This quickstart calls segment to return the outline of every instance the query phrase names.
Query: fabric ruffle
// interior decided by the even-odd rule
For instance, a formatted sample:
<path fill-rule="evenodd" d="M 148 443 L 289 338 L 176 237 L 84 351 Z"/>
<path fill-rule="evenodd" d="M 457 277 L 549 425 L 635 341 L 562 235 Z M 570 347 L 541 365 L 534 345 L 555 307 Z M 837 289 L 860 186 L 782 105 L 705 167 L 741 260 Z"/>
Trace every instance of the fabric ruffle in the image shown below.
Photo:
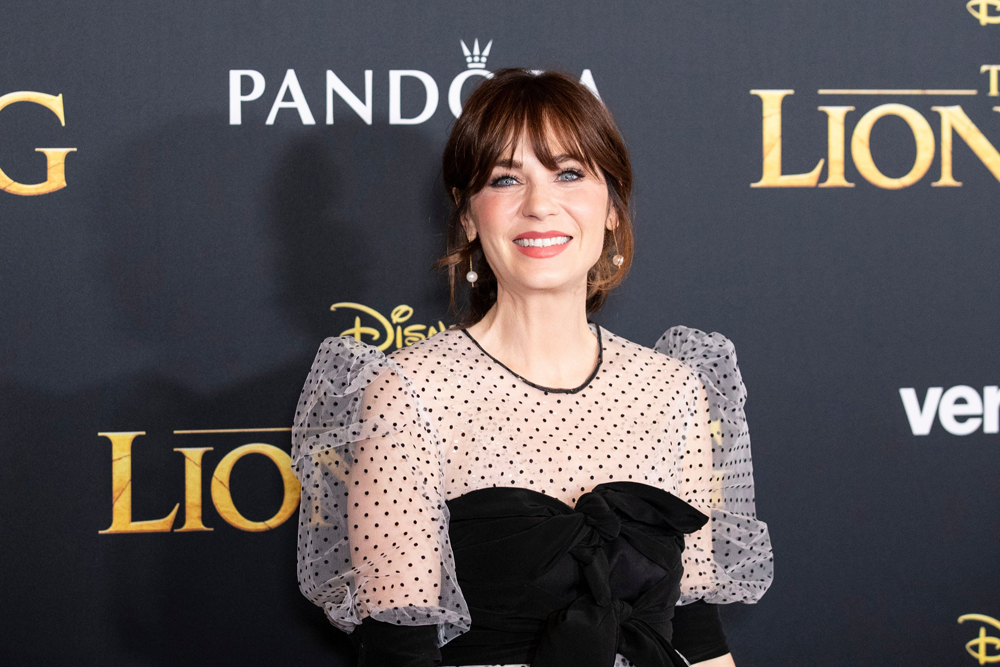
<path fill-rule="evenodd" d="M 321 343 L 298 402 L 292 434 L 292 468 L 302 485 L 298 535 L 300 591 L 324 610 L 331 623 L 348 634 L 367 617 L 402 625 L 438 625 L 439 646 L 467 630 L 472 622 L 455 575 L 454 560 L 448 534 L 449 516 L 443 493 L 443 460 L 435 434 L 422 417 L 417 394 L 393 361 L 376 348 L 349 337 L 331 337 Z M 349 501 L 348 489 L 353 486 L 373 490 Z M 389 498 L 388 488 L 398 486 L 405 501 Z M 420 576 L 414 577 L 414 567 L 421 568 Z"/>
<path fill-rule="evenodd" d="M 710 564 L 710 579 L 697 590 L 687 591 L 678 604 L 686 604 L 701 598 L 710 603 L 757 602 L 773 580 L 773 557 L 767 525 L 756 518 L 753 474 L 749 433 L 744 411 L 746 393 L 733 344 L 723 335 L 676 325 L 663 334 L 653 349 L 683 363 L 693 371 L 705 388 L 709 404 L 712 447 L 712 472 L 709 495 L 710 524 L 712 537 L 711 554 L 699 553 L 696 544 L 685 551 L 686 557 Z"/>

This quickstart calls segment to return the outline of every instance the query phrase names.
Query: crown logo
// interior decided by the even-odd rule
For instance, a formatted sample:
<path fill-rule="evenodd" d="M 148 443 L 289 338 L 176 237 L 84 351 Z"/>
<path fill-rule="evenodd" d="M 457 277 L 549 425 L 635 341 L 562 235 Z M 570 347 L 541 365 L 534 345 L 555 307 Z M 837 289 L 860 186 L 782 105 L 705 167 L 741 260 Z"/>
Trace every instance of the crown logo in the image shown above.
<path fill-rule="evenodd" d="M 466 59 L 468 69 L 485 69 L 486 65 L 486 61 L 492 45 L 492 39 L 480 53 L 478 38 L 476 38 L 471 52 L 463 40 L 459 40 Z"/>
<path fill-rule="evenodd" d="M 968 10 L 974 17 L 978 19 L 981 25 L 994 24 L 1000 23 L 1000 0 L 969 0 L 966 6 Z M 999 13 L 991 13 L 991 9 Z"/>

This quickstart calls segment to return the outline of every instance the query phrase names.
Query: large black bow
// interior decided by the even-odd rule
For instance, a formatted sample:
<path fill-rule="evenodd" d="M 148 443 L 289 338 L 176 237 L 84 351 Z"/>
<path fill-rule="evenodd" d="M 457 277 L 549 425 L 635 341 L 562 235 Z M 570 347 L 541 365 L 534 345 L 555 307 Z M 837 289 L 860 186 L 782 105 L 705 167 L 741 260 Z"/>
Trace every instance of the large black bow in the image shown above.
<path fill-rule="evenodd" d="M 441 648 L 446 663 L 450 655 L 468 665 L 482 655 L 483 661 L 530 661 L 533 667 L 612 667 L 619 652 L 639 667 L 682 667 L 686 664 L 671 645 L 673 609 L 679 595 L 683 536 L 703 526 L 708 518 L 674 495 L 649 485 L 627 482 L 601 484 L 571 507 L 544 494 L 520 488 L 498 488 L 475 491 L 450 501 L 452 538 L 459 581 L 472 613 L 472 630 Z"/>
<path fill-rule="evenodd" d="M 566 608 L 553 612 L 548 618 L 532 662 L 532 667 L 610 667 L 619 652 L 638 667 L 686 666 L 685 662 L 671 646 L 671 622 L 683 571 L 680 562 L 684 534 L 703 526 L 707 518 L 689 506 L 669 502 L 677 498 L 646 497 L 645 487 L 625 489 L 602 485 L 580 498 L 574 510 L 584 514 L 592 532 L 569 551 L 581 565 L 590 592 L 579 597 Z M 613 594 L 608 556 L 633 548 L 666 573 L 630 603 Z M 629 544 L 614 544 L 622 539 Z"/>

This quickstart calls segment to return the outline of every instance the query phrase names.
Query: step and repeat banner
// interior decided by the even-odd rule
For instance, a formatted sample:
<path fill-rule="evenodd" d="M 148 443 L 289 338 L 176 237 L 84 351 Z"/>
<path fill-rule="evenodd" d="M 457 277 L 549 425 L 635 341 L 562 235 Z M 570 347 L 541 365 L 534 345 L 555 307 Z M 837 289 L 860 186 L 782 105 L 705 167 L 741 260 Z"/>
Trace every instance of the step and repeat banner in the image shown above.
<path fill-rule="evenodd" d="M 394 351 L 450 326 L 446 281 L 430 267 L 441 251 L 448 202 L 440 181 L 442 147 L 465 99 L 489 71 L 508 66 L 563 70 L 586 84 L 612 111 L 630 148 L 635 174 L 636 268 L 595 320 L 618 334 L 649 347 L 673 324 L 720 332 L 735 342 L 748 390 L 759 516 L 769 524 L 775 555 L 775 583 L 759 604 L 726 606 L 722 612 L 737 665 L 974 665 L 1000 661 L 1000 351 L 1000 2 L 993 0 L 914 2 L 535 3 L 365 3 L 313 0 L 288 3 L 12 3 L 0 23 L 0 594 L 0 663 L 7 665 L 162 665 L 353 664 L 348 641 L 298 592 L 295 571 L 299 485 L 288 469 L 292 414 L 312 358 L 322 339 L 343 333 Z"/>

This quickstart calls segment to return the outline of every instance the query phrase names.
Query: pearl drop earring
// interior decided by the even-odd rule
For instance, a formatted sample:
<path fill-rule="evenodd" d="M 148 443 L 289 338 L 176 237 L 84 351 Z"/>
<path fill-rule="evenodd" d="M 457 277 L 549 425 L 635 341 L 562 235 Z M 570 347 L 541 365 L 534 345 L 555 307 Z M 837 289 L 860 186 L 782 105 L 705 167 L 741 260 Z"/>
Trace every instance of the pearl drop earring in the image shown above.
<path fill-rule="evenodd" d="M 621 268 L 624 262 L 624 257 L 620 254 L 620 250 L 619 250 L 616 231 L 613 233 L 615 241 L 616 250 L 616 254 L 612 258 L 612 263 L 619 269 Z"/>
<path fill-rule="evenodd" d="M 470 253 L 470 265 L 469 263 L 470 269 L 465 277 L 470 284 L 474 285 L 478 279 L 478 275 L 473 269 L 472 261 L 472 257 Z"/>

